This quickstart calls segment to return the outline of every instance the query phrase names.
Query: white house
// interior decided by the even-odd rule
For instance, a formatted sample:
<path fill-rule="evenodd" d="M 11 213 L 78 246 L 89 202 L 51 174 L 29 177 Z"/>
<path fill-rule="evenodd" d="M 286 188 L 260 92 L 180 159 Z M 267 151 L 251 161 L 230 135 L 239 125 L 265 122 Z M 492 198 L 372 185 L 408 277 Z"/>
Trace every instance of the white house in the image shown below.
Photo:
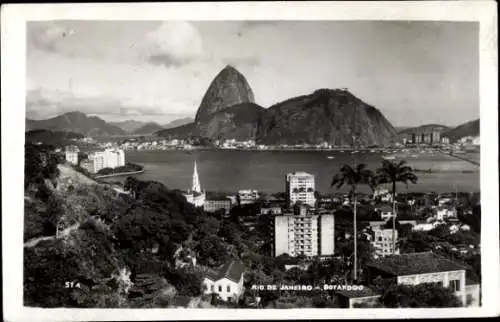
<path fill-rule="evenodd" d="M 439 207 L 438 206 L 436 213 L 436 219 L 439 220 L 444 220 L 444 219 L 457 216 L 457 213 L 455 208 Z"/>
<path fill-rule="evenodd" d="M 206 294 L 216 293 L 222 300 L 229 302 L 236 302 L 243 293 L 244 289 L 243 284 L 245 267 L 242 263 L 232 260 L 234 261 L 229 262 L 222 267 L 219 272 L 207 272 L 203 278 L 204 292 Z"/>

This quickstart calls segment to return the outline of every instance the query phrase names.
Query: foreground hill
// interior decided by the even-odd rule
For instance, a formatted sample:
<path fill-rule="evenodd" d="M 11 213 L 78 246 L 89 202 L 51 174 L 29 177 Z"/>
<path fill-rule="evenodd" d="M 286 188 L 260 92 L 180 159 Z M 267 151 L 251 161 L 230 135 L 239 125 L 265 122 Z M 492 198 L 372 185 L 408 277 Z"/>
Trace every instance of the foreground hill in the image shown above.
<path fill-rule="evenodd" d="M 126 134 L 125 131 L 118 127 L 110 124 L 96 116 L 90 117 L 80 112 L 70 112 L 56 117 L 44 120 L 26 120 L 26 130 L 34 130 L 41 129 L 53 131 L 63 131 L 79 133 L 88 136 L 109 136 L 122 135 Z"/>
<path fill-rule="evenodd" d="M 35 143 L 40 142 L 47 145 L 56 146 L 63 146 L 67 145 L 72 144 L 74 139 L 80 139 L 84 137 L 81 133 L 77 133 L 62 131 L 52 131 L 40 129 L 38 130 L 30 130 L 25 133 L 26 142 Z"/>
<path fill-rule="evenodd" d="M 470 121 L 460 125 L 447 131 L 442 135 L 447 137 L 451 139 L 449 140 L 452 142 L 459 140 L 461 138 L 468 136 L 475 137 L 480 135 L 480 121 L 481 120 L 477 119 L 476 120 Z"/>
<path fill-rule="evenodd" d="M 244 76 L 232 67 L 228 66 L 221 71 L 212 82 L 207 91 L 197 112 L 195 122 L 171 129 L 160 131 L 156 134 L 166 137 L 184 138 L 201 137 L 212 139 L 256 140 L 258 144 L 319 144 L 325 142 L 335 145 L 351 145 L 353 133 L 357 133 L 359 145 L 381 145 L 387 143 L 397 132 L 378 109 L 363 102 L 348 91 L 337 89 L 320 89 L 311 94 L 292 98 L 266 109 L 253 102 L 253 93 Z"/>

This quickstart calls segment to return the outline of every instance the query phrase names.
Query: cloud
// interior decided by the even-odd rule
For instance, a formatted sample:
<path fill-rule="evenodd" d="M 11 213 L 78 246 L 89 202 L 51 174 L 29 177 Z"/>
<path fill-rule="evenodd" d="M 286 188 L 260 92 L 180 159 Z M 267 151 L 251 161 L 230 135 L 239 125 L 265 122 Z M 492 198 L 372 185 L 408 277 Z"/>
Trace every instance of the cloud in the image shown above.
<path fill-rule="evenodd" d="M 191 23 L 182 21 L 163 22 L 157 29 L 147 34 L 146 38 L 149 43 L 150 51 L 149 61 L 154 64 L 159 64 L 167 66 L 182 66 L 204 57 L 203 42 L 201 37 L 198 31 Z"/>
<path fill-rule="evenodd" d="M 30 23 L 28 27 L 28 38 L 32 44 L 36 47 L 49 51 L 56 51 L 57 45 L 66 38 L 75 35 L 75 30 L 68 28 L 63 27 L 55 23 Z"/>

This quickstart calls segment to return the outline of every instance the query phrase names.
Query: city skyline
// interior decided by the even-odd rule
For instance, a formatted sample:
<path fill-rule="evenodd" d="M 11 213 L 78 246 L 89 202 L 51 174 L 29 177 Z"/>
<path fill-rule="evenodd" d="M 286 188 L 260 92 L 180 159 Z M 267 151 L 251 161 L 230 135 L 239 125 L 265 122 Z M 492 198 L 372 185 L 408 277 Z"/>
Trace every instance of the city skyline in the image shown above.
<path fill-rule="evenodd" d="M 478 44 L 478 23 L 467 22 L 345 21 L 238 21 L 228 22 L 86 21 L 66 21 L 62 22 L 29 22 L 27 31 L 27 118 L 44 119 L 76 110 L 111 121 L 132 119 L 165 123 L 178 118 L 194 115 L 211 80 L 226 65 L 232 65 L 245 75 L 255 95 L 256 103 L 266 107 L 292 97 L 308 94 L 319 88 L 346 88 L 365 102 L 378 108 L 394 126 L 415 126 L 432 123 L 454 126 L 479 117 L 478 78 L 479 55 Z"/>

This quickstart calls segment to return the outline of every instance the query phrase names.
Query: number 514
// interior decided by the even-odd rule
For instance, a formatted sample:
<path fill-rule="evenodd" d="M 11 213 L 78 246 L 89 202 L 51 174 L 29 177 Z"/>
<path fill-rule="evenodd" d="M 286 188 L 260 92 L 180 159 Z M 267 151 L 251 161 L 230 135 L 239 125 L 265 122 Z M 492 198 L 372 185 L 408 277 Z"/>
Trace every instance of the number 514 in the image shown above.
<path fill-rule="evenodd" d="M 80 288 L 80 283 L 75 281 L 71 281 L 71 282 L 66 281 L 65 284 L 65 288 Z"/>

